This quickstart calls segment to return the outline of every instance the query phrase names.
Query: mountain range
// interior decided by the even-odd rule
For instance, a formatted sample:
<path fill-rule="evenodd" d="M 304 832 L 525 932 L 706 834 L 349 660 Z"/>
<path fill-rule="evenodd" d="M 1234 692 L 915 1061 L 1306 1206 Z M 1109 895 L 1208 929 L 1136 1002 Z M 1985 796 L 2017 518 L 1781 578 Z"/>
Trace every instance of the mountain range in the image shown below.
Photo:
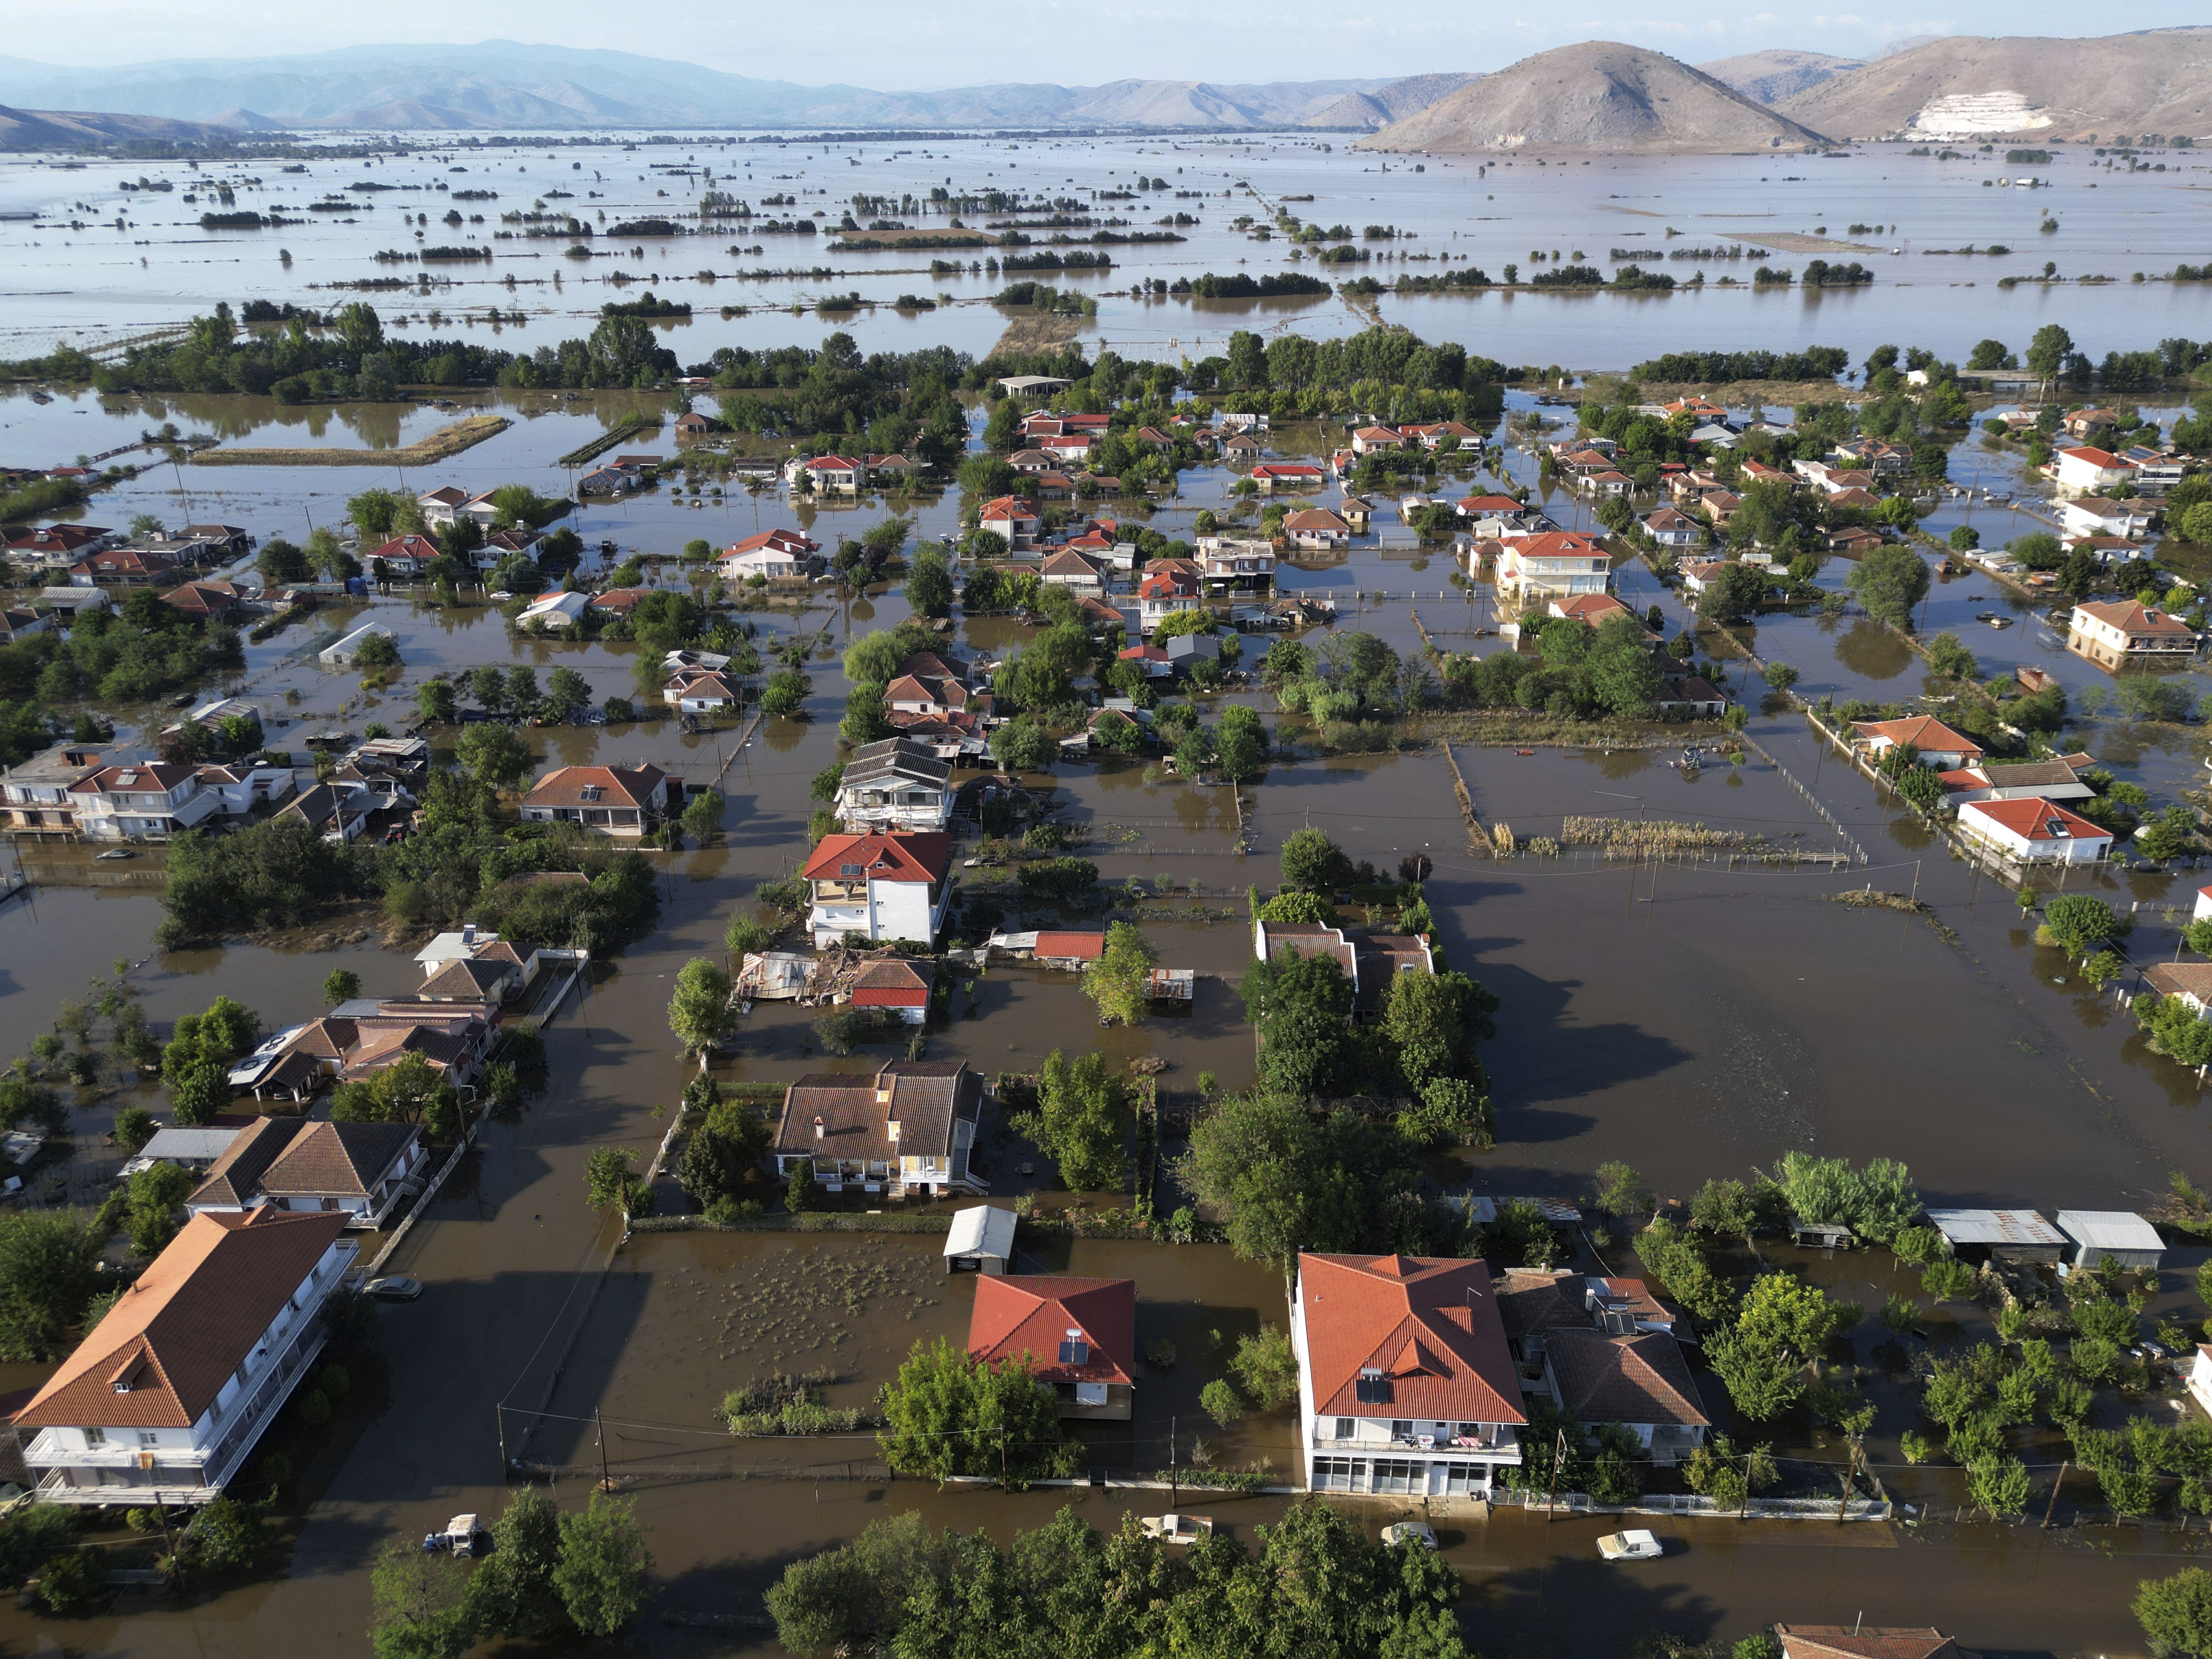
<path fill-rule="evenodd" d="M 469 46 L 399 46 L 348 48 L 310 56 L 159 61 L 92 70 L 0 58 L 0 103 L 37 111 L 89 108 L 217 124 L 241 129 L 637 129 L 745 126 L 822 128 L 1130 127 L 1225 129 L 1383 125 L 1473 78 L 1457 74 L 1253 84 L 1130 79 L 1093 87 L 1008 82 L 934 92 L 882 92 L 846 85 L 811 86 L 742 76 L 688 64 L 623 52 L 489 41 Z"/>
<path fill-rule="evenodd" d="M 2089 39 L 1948 37 L 1899 41 L 1864 61 L 1808 52 L 1765 50 L 1692 66 L 1645 48 L 1595 40 L 1537 54 L 1490 75 L 1434 70 L 1394 79 L 1340 79 L 1246 84 L 1133 78 L 1088 88 L 1019 82 L 918 93 L 765 80 L 627 52 L 489 41 L 470 46 L 368 46 L 297 57 L 157 61 L 93 70 L 0 58 L 0 149 L 83 148 L 137 141 L 203 142 L 217 133 L 325 130 L 591 131 L 748 127 L 805 130 L 897 130 L 1360 131 L 1376 149 L 1482 152 L 1568 148 L 1607 153 L 1684 153 L 1803 149 L 1858 137 L 2212 136 L 2212 27 L 2192 27 Z"/>

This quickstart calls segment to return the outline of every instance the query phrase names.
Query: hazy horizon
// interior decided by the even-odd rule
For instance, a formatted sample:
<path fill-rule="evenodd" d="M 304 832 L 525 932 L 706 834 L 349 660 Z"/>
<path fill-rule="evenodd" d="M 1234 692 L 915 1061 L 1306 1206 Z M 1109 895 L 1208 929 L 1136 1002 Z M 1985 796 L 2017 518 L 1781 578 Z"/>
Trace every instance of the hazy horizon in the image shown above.
<path fill-rule="evenodd" d="M 1792 16 L 1752 4 L 1723 5 L 1698 18 L 1515 19 L 1353 15 L 1319 0 L 1289 0 L 1269 14 L 1279 27 L 1255 33 L 1249 12 L 1211 13 L 1155 5 L 1064 12 L 987 0 L 948 13 L 853 0 L 827 29 L 809 14 L 682 15 L 680 44 L 660 33 L 641 40 L 608 40 L 604 11 L 566 0 L 430 6 L 421 0 L 400 0 L 374 14 L 284 11 L 216 0 L 187 17 L 139 0 L 23 0 L 15 11 L 8 58 L 70 69 L 99 69 L 192 58 L 230 63 L 363 48 L 477 46 L 490 41 L 626 52 L 764 80 L 917 93 L 1009 82 L 1085 86 L 1130 78 L 1237 83 L 1393 77 L 1436 70 L 1492 71 L 1533 53 L 1588 40 L 1620 40 L 1695 63 L 1773 48 L 1869 58 L 1897 40 L 1957 33 L 2087 37 L 2078 9 L 2045 0 L 1960 8 L 1937 18 L 1907 5 Z M 2195 6 L 2158 0 L 2097 33 L 2128 33 L 2204 23 Z M 251 52 L 216 48 L 244 37 L 255 44 Z M 1049 50 L 1006 52 L 1007 41 Z M 1172 58 L 1162 56 L 1163 38 L 1176 41 Z"/>

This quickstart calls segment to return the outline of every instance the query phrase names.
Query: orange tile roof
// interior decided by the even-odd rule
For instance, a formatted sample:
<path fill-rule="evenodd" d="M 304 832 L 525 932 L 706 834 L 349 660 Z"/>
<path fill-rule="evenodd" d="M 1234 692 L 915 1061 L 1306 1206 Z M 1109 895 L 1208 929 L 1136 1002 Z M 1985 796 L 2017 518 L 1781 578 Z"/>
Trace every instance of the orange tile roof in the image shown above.
<path fill-rule="evenodd" d="M 1316 1413 L 1516 1425 L 1528 1421 L 1518 1403 L 1520 1391 L 1486 1267 L 1478 1260 L 1299 1255 L 1298 1279 Z M 1357 1385 L 1367 1370 L 1378 1371 L 1389 1386 L 1388 1404 L 1358 1400 Z"/>
<path fill-rule="evenodd" d="M 2033 841 L 2082 840 L 2112 841 L 2112 833 L 2045 799 L 2027 799 L 1967 802 L 1960 808 L 1961 813 L 1973 812 L 2018 835 Z M 2052 834 L 2053 824 L 2058 825 L 2063 833 Z"/>
<path fill-rule="evenodd" d="M 200 1214 L 191 1218 L 14 1420 L 23 1425 L 188 1427 L 198 1421 L 319 1260 L 344 1231 L 348 1218 L 339 1213 L 294 1214 L 266 1208 L 249 1213 Z"/>
<path fill-rule="evenodd" d="M 1034 1374 L 1048 1381 L 1130 1384 L 1133 1382 L 1135 1295 L 1132 1280 L 1036 1275 L 982 1276 L 977 1279 L 967 1349 L 972 1358 L 994 1361 L 1030 1354 Z M 1058 1356 L 1070 1330 L 1079 1331 L 1089 1352 L 1082 1364 L 1061 1363 Z"/>
<path fill-rule="evenodd" d="M 1984 752 L 1979 745 L 1932 716 L 1917 715 L 1893 720 L 1853 722 L 1853 731 L 1870 738 L 1886 739 L 1894 744 L 1910 744 L 1923 752 L 1958 753 L 1978 757 Z"/>
<path fill-rule="evenodd" d="M 1103 955 L 1105 936 L 1103 932 L 1066 932 L 1040 931 L 1036 936 L 1033 954 L 1038 958 L 1097 960 Z"/>
<path fill-rule="evenodd" d="M 2104 602 L 2081 602 L 2074 609 L 2125 633 L 2180 636 L 2191 635 L 2191 630 L 2176 617 L 2131 600 Z"/>
<path fill-rule="evenodd" d="M 1785 1659 L 1955 1659 L 1960 1652 L 1953 1640 L 1934 1627 L 1902 1627 L 1777 1625 L 1773 1627 L 1783 1645 Z"/>
<path fill-rule="evenodd" d="M 951 837 L 940 832 L 875 832 L 825 836 L 799 873 L 805 879 L 852 878 L 842 875 L 845 866 L 857 866 L 869 880 L 927 884 L 941 877 L 950 865 Z"/>

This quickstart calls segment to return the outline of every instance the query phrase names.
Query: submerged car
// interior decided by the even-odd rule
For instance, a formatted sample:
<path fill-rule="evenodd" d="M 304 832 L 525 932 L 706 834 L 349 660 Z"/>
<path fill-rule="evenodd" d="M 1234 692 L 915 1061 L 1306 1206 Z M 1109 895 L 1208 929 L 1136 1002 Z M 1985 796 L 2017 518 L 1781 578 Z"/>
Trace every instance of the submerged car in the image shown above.
<path fill-rule="evenodd" d="M 1428 1523 L 1420 1522 L 1401 1522 L 1385 1527 L 1381 1533 L 1381 1541 L 1387 1547 L 1395 1547 L 1401 1544 L 1414 1545 L 1429 1551 L 1436 1551 L 1439 1547 L 1434 1529 Z"/>
<path fill-rule="evenodd" d="M 1143 1535 L 1177 1544 L 1189 1544 L 1200 1535 L 1212 1533 L 1214 1524 L 1210 1517 L 1181 1514 L 1168 1514 L 1139 1518 Z"/>
<path fill-rule="evenodd" d="M 363 1289 L 368 1296 L 380 1300 L 410 1301 L 420 1297 L 424 1290 L 422 1284 L 409 1278 L 394 1276 L 369 1280 Z"/>
<path fill-rule="evenodd" d="M 1662 1543 L 1652 1531 L 1635 1529 L 1601 1537 L 1597 1541 L 1601 1558 L 1609 1560 L 1659 1559 L 1664 1553 Z"/>

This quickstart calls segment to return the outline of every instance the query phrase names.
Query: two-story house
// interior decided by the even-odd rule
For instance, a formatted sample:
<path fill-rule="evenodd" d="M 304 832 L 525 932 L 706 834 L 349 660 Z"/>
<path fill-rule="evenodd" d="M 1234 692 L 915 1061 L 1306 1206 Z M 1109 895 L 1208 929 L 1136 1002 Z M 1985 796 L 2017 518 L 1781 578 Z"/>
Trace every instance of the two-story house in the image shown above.
<path fill-rule="evenodd" d="M 380 1227 L 425 1169 L 430 1154 L 419 1126 L 406 1123 L 313 1121 L 301 1118 L 261 1117 L 239 1133 L 185 1201 L 191 1214 L 252 1212 L 266 1207 L 285 1212 L 343 1215 L 350 1228 Z"/>
<path fill-rule="evenodd" d="M 357 1255 L 341 1213 L 294 1214 L 269 1209 L 194 1215 L 15 1417 L 40 1500 L 76 1504 L 200 1504 L 210 1502 L 238 1472 L 325 1343 L 321 1310 Z"/>
<path fill-rule="evenodd" d="M 202 765 L 196 769 L 203 789 L 215 798 L 219 813 L 230 817 L 249 816 L 257 809 L 275 804 L 290 794 L 296 781 L 291 767 L 270 765 L 251 759 Z"/>
<path fill-rule="evenodd" d="M 78 831 L 87 840 L 166 839 L 216 814 L 220 799 L 203 785 L 196 768 L 185 764 L 155 763 L 104 766 L 75 781 L 69 790 Z"/>
<path fill-rule="evenodd" d="M 1010 550 L 1032 547 L 1042 521 L 1036 510 L 1017 496 L 1006 496 L 994 499 L 981 508 L 979 516 L 980 527 L 1003 536 Z"/>
<path fill-rule="evenodd" d="M 1505 540 L 1497 557 L 1496 577 L 1500 591 L 1517 597 L 1604 592 L 1609 585 L 1610 556 L 1593 538 L 1579 532 L 1553 532 Z"/>
<path fill-rule="evenodd" d="M 806 576 L 811 568 L 811 561 L 819 552 L 821 544 L 796 532 L 780 528 L 760 532 L 732 544 L 717 561 L 717 570 L 725 581 L 741 580 L 757 575 L 771 580 Z"/>
<path fill-rule="evenodd" d="M 1487 1267 L 1479 1260 L 1300 1254 L 1291 1300 L 1291 1338 L 1299 1370 L 1300 1443 L 1310 1489 L 1317 1492 L 1487 1498 L 1501 1469 L 1523 1461 L 1517 1431 L 1528 1423 Z"/>
<path fill-rule="evenodd" d="M 1196 559 L 1203 580 L 1243 587 L 1261 588 L 1272 581 L 1277 564 L 1277 552 L 1272 541 L 1214 535 L 1197 538 Z M 1285 520 L 1286 531 L 1291 520 L 1303 515 L 1293 514 Z"/>
<path fill-rule="evenodd" d="M 521 804 L 521 817 L 527 822 L 571 822 L 595 833 L 623 839 L 641 838 L 659 814 L 681 810 L 682 781 L 648 763 L 635 767 L 577 766 L 558 768 L 537 781 Z"/>
<path fill-rule="evenodd" d="M 54 744 L 0 774 L 0 831 L 38 836 L 74 835 L 77 830 L 76 802 L 71 787 L 104 767 L 146 759 L 149 751 L 131 746 L 87 744 L 71 742 Z"/>
<path fill-rule="evenodd" d="M 2079 495 L 2093 493 L 2127 483 L 2134 471 L 2133 465 L 2122 457 L 2097 447 L 2085 445 L 2061 449 L 2054 455 L 2051 468 L 2061 495 Z"/>
<path fill-rule="evenodd" d="M 1525 1385 L 1539 1384 L 1556 1405 L 1585 1424 L 1617 1424 L 1633 1434 L 1654 1462 L 1668 1463 L 1685 1460 L 1703 1441 L 1711 1425 L 1675 1334 L 1676 1316 L 1639 1280 L 1517 1268 L 1507 1272 L 1496 1287 L 1504 1329 Z"/>
<path fill-rule="evenodd" d="M 869 832 L 825 836 L 799 873 L 811 886 L 809 927 L 817 949 L 825 948 L 846 935 L 876 940 L 933 941 L 942 927 L 951 895 L 951 838 L 944 833 Z"/>
<path fill-rule="evenodd" d="M 1147 568 L 1136 586 L 1142 628 L 1147 631 L 1170 617 L 1183 611 L 1201 608 L 1198 578 L 1184 571 Z"/>
<path fill-rule="evenodd" d="M 855 748 L 841 776 L 836 807 L 840 819 L 855 828 L 922 831 L 943 830 L 951 818 L 955 792 L 950 767 L 912 739 L 895 737 Z"/>
<path fill-rule="evenodd" d="M 855 494 L 865 482 L 866 471 L 864 464 L 856 459 L 834 454 L 815 457 L 805 463 L 802 471 L 817 492 Z"/>
<path fill-rule="evenodd" d="M 779 1180 L 789 1180 L 803 1165 L 833 1193 L 851 1185 L 892 1197 L 981 1194 L 988 1186 L 970 1167 L 970 1157 L 987 1091 L 982 1078 L 961 1060 L 901 1060 L 888 1061 L 873 1074 L 830 1073 L 805 1076 L 788 1087 L 771 1152 Z"/>
<path fill-rule="evenodd" d="M 2069 624 L 2068 644 L 2075 651 L 2109 668 L 2127 660 L 2193 656 L 2201 641 L 2188 624 L 2171 613 L 2130 600 L 2116 601 L 2086 601 L 2075 605 Z"/>

